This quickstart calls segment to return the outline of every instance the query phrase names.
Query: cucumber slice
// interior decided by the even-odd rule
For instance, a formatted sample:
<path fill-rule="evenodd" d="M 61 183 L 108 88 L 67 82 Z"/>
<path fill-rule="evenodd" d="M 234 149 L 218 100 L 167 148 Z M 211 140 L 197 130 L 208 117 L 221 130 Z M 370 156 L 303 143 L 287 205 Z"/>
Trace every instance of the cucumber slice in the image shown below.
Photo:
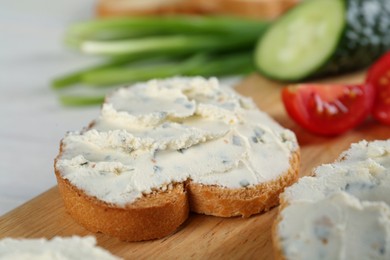
<path fill-rule="evenodd" d="M 331 57 L 339 42 L 346 24 L 345 19 L 345 6 L 343 1 L 325 0 L 313 0 L 306 2 L 289 12 L 279 20 L 268 30 L 259 43 L 255 52 L 255 59 L 257 67 L 265 74 L 277 79 L 284 80 L 296 80 L 307 77 L 322 66 L 325 60 L 327 60 Z"/>
<path fill-rule="evenodd" d="M 364 68 L 371 64 L 383 54 L 390 49 L 390 0 L 311 0 L 304 2 L 283 16 L 270 27 L 257 44 L 255 54 L 255 65 L 262 74 L 271 78 L 284 81 L 297 81 L 309 78 L 338 74 Z"/>

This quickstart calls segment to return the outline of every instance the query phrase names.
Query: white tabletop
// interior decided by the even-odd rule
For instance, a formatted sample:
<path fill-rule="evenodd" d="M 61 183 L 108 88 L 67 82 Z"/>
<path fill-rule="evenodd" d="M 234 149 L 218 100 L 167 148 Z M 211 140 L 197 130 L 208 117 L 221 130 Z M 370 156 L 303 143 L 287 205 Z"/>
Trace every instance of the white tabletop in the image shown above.
<path fill-rule="evenodd" d="M 92 16 L 94 0 L 63 0 L 59 1 L 37 0 L 32 1 L 20 0 L 0 0 L 0 142 L 0 215 L 16 207 L 56 184 L 53 169 L 53 160 L 58 151 L 60 140 L 68 130 L 79 130 L 98 115 L 99 107 L 85 108 L 65 108 L 59 104 L 56 93 L 50 89 L 50 80 L 55 76 L 87 65 L 95 61 L 68 50 L 62 43 L 65 28 L 72 22 L 87 19 Z"/>

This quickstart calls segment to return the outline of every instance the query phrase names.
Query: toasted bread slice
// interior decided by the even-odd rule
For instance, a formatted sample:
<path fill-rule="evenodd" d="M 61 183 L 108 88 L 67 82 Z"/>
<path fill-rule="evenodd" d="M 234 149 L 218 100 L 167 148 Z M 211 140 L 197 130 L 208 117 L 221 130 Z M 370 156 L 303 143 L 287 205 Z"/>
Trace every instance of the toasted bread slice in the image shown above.
<path fill-rule="evenodd" d="M 279 195 L 285 188 L 297 181 L 300 158 L 297 151 L 291 160 L 291 168 L 277 180 L 257 185 L 249 188 L 231 189 L 215 186 L 205 185 L 189 182 L 185 189 L 183 184 L 176 184 L 170 191 L 158 191 L 147 195 L 125 208 L 120 208 L 103 202 L 96 198 L 91 197 L 61 177 L 57 170 L 56 175 L 59 190 L 64 202 L 67 212 L 80 224 L 92 232 L 100 232 L 120 239 L 124 241 L 141 241 L 161 238 L 173 233 L 183 224 L 188 217 L 190 203 L 192 212 L 203 214 L 224 217 L 242 216 L 246 217 L 266 211 L 279 204 Z"/>
<path fill-rule="evenodd" d="M 189 211 L 221 217 L 249 216 L 263 212 L 278 204 L 278 197 L 284 188 L 295 182 L 298 177 L 300 157 L 299 149 L 294 133 L 280 126 L 268 116 L 257 109 L 253 103 L 229 89 L 219 87 L 217 79 L 189 78 L 174 78 L 160 81 L 152 81 L 117 91 L 106 100 L 100 117 L 81 133 L 69 133 L 62 141 L 54 166 L 59 189 L 68 212 L 77 222 L 94 232 L 99 232 L 128 241 L 137 241 L 161 238 L 174 232 L 187 219 Z"/>
<path fill-rule="evenodd" d="M 154 0 L 150 1 L 124 0 L 100 0 L 96 8 L 98 16 L 106 17 L 111 16 L 123 16 L 146 15 L 188 14 L 197 14 L 230 15 L 251 18 L 258 18 L 267 19 L 277 17 L 290 8 L 299 2 L 299 0 Z"/>
<path fill-rule="evenodd" d="M 164 237 L 174 232 L 187 219 L 189 212 L 188 199 L 182 183 L 174 185 L 172 189 L 162 192 L 155 192 L 147 195 L 122 209 L 114 205 L 110 205 L 96 198 L 89 196 L 66 180 L 60 177 L 60 174 L 56 171 L 57 182 L 60 193 L 63 199 L 66 210 L 77 222 L 92 232 L 100 232 L 120 239 L 124 241 L 138 241 L 156 239 Z"/>
<path fill-rule="evenodd" d="M 289 186 L 295 182 L 298 178 L 300 159 L 300 153 L 297 151 L 290 160 L 291 167 L 283 174 L 275 180 L 259 184 L 252 187 L 245 188 L 231 189 L 221 187 L 213 185 L 204 185 L 192 182 L 190 182 L 187 189 L 189 198 L 191 211 L 202 214 L 224 217 L 232 217 L 236 216 L 249 217 L 252 215 L 267 211 L 273 207 L 279 204 L 279 195 L 283 192 L 284 188 Z"/>

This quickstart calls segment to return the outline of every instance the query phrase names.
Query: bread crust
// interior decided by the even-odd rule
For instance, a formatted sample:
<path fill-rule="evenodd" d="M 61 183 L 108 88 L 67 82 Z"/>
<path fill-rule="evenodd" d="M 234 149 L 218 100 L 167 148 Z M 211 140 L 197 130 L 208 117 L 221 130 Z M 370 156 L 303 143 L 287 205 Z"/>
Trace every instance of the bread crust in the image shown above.
<path fill-rule="evenodd" d="M 240 216 L 245 217 L 264 212 L 279 204 L 279 196 L 285 188 L 297 181 L 300 167 L 300 151 L 298 147 L 291 155 L 289 169 L 274 180 L 256 185 L 251 187 L 232 189 L 214 185 L 204 185 L 188 180 L 182 183 L 174 183 L 168 191 L 159 190 L 146 195 L 122 208 L 115 205 L 111 205 L 87 194 L 62 177 L 56 166 L 56 162 L 63 154 L 63 143 L 61 142 L 59 153 L 54 163 L 55 173 L 60 193 L 63 199 L 66 210 L 76 221 L 90 231 L 103 233 L 120 239 L 124 241 L 139 241 L 157 239 L 164 237 L 175 232 L 187 219 L 190 211 L 197 213 L 222 217 L 233 217 Z M 91 129 L 96 122 L 92 121 L 86 129 Z"/>
<path fill-rule="evenodd" d="M 283 192 L 284 188 L 294 183 L 298 178 L 300 159 L 300 152 L 298 150 L 292 154 L 290 161 L 290 169 L 276 179 L 272 181 L 259 184 L 253 187 L 233 189 L 220 187 L 213 185 L 204 185 L 192 182 L 189 183 L 187 189 L 191 211 L 198 213 L 222 217 L 232 217 L 236 216 L 249 217 L 252 215 L 267 211 L 279 203 L 279 195 Z"/>
<path fill-rule="evenodd" d="M 67 180 L 61 177 L 60 172 L 56 169 L 56 176 L 59 190 L 64 202 L 65 207 L 67 211 L 76 221 L 87 229 L 93 232 L 100 232 L 120 239 L 126 241 L 138 241 L 156 239 L 164 237 L 174 232 L 188 218 L 189 210 L 188 199 L 183 184 L 175 184 L 172 189 L 164 192 L 156 192 L 145 196 L 130 204 L 123 208 L 105 203 L 94 197 L 88 196 L 84 192 L 73 185 Z"/>
<path fill-rule="evenodd" d="M 273 18 L 277 17 L 290 8 L 299 3 L 299 0 L 222 0 L 166 0 L 156 1 L 150 4 L 139 5 L 135 0 L 99 0 L 96 9 L 97 15 L 102 17 L 113 16 L 161 15 L 180 14 L 209 14 L 232 15 L 256 19 Z"/>
<path fill-rule="evenodd" d="M 190 207 L 193 212 L 216 216 L 225 217 L 241 216 L 246 217 L 266 211 L 278 204 L 279 200 L 279 194 L 288 186 L 295 182 L 298 177 L 300 158 L 299 149 L 291 157 L 289 170 L 274 181 L 260 184 L 249 188 L 231 189 L 207 185 L 203 185 L 192 182 L 173 184 L 171 189 L 167 191 L 157 191 L 147 195 L 122 208 L 114 205 L 109 204 L 87 194 L 73 185 L 67 180 L 62 177 L 60 171 L 55 167 L 55 172 L 60 193 L 63 199 L 66 210 L 76 221 L 92 232 L 100 232 L 127 241 L 141 241 L 161 238 L 175 232 L 188 217 Z M 61 148 L 59 158 L 62 152 Z"/>

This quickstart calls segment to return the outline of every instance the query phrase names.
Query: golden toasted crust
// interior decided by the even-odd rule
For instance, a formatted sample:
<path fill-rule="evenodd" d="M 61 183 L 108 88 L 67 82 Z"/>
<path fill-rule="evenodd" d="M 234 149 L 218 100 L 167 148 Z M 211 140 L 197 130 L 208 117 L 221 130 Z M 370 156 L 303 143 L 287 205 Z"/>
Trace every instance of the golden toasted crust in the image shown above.
<path fill-rule="evenodd" d="M 222 217 L 242 216 L 246 217 L 266 211 L 279 204 L 279 194 L 283 192 L 284 188 L 290 185 L 296 181 L 298 177 L 299 166 L 300 162 L 300 154 L 297 150 L 292 156 L 290 160 L 290 167 L 288 171 L 275 180 L 257 185 L 253 187 L 234 189 L 222 188 L 217 186 L 207 185 L 203 185 L 192 182 L 189 183 L 187 188 L 191 211 L 204 214 Z"/>
<path fill-rule="evenodd" d="M 127 241 L 137 241 L 161 238 L 172 233 L 187 219 L 189 211 L 189 203 L 193 212 L 224 217 L 240 216 L 247 217 L 265 211 L 278 204 L 278 197 L 284 188 L 295 182 L 298 176 L 299 162 L 300 155 L 298 150 L 293 155 L 290 161 L 290 169 L 276 180 L 249 188 L 231 189 L 198 184 L 191 182 L 174 184 L 172 189 L 164 192 L 160 191 L 147 195 L 130 204 L 123 208 L 105 203 L 94 197 L 89 196 L 62 177 L 58 169 L 55 169 L 56 176 L 60 193 L 63 199 L 66 210 L 76 221 L 92 232 L 100 232 Z"/>
<path fill-rule="evenodd" d="M 187 219 L 189 211 L 188 200 L 183 184 L 175 184 L 172 189 L 165 192 L 161 192 L 150 194 L 123 208 L 113 206 L 105 203 L 93 197 L 87 195 L 73 185 L 67 180 L 61 177 L 57 169 L 56 174 L 59 190 L 64 202 L 65 207 L 68 213 L 80 224 L 92 232 L 101 232 L 118 238 L 125 241 L 137 241 L 161 238 L 172 233 Z"/>

